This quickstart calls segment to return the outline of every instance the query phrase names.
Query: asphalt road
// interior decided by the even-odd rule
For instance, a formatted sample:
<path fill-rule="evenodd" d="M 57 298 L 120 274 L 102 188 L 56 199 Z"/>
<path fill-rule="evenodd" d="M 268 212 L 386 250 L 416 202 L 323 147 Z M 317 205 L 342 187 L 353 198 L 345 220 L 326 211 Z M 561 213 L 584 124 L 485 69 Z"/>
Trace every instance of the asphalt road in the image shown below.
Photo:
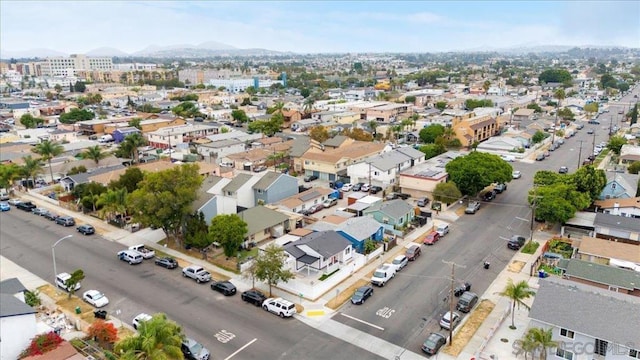
<path fill-rule="evenodd" d="M 86 277 L 78 294 L 90 289 L 100 289 L 111 301 L 104 309 L 118 318 L 129 323 L 135 315 L 142 312 L 151 313 L 164 312 L 183 327 L 187 335 L 201 342 L 212 352 L 212 359 L 326 359 L 329 348 L 333 359 L 374 359 L 375 355 L 310 327 L 294 319 L 282 319 L 257 307 L 242 302 L 239 295 L 225 297 L 211 290 L 209 285 L 200 285 L 189 279 L 182 277 L 180 269 L 168 270 L 155 266 L 150 259 L 139 265 L 129 265 L 117 259 L 116 254 L 124 246 L 95 236 L 84 236 L 76 232 L 74 227 L 65 228 L 40 217 L 14 208 L 0 215 L 0 252 L 4 256 L 53 284 L 54 277 L 51 247 L 55 241 L 68 234 L 75 234 L 72 238 L 63 241 L 55 247 L 57 272 L 71 272 L 78 268 L 83 270 Z"/>

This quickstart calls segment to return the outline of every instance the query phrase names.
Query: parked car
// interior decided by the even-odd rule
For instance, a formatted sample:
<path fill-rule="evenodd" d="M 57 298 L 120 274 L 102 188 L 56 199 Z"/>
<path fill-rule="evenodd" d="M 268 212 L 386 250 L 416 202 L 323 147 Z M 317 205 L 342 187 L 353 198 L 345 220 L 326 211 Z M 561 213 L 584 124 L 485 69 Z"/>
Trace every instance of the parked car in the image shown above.
<path fill-rule="evenodd" d="M 241 299 L 246 302 L 253 304 L 260 307 L 264 302 L 267 298 L 262 292 L 255 290 L 250 290 L 243 292 L 241 295 Z"/>
<path fill-rule="evenodd" d="M 478 295 L 474 293 L 469 291 L 465 291 L 460 297 L 458 301 L 455 309 L 464 313 L 469 313 L 479 300 Z"/>
<path fill-rule="evenodd" d="M 449 233 L 449 225 L 447 224 L 440 224 L 437 226 L 435 231 L 442 237 Z"/>
<path fill-rule="evenodd" d="M 253 171 L 257 173 L 257 172 L 261 172 L 267 170 L 267 168 L 268 167 L 260 165 L 262 166 L 257 166 L 253 168 Z"/>
<path fill-rule="evenodd" d="M 210 286 L 212 290 L 219 292 L 226 296 L 230 296 L 236 294 L 237 290 L 235 286 L 229 281 L 214 281 L 216 282 L 212 282 Z"/>
<path fill-rule="evenodd" d="M 355 291 L 351 298 L 351 302 L 356 305 L 363 304 L 369 297 L 373 295 L 374 290 L 373 287 L 369 286 L 362 286 Z"/>
<path fill-rule="evenodd" d="M 408 258 L 404 255 L 397 255 L 392 262 L 393 265 L 396 266 L 396 271 L 399 271 L 403 269 L 408 263 Z"/>
<path fill-rule="evenodd" d="M 31 212 L 32 210 L 32 209 L 36 208 L 36 205 L 29 201 L 25 202 L 20 202 L 16 205 L 16 209 L 17 208 L 24 211 Z"/>
<path fill-rule="evenodd" d="M 296 312 L 295 304 L 287 300 L 280 298 L 269 298 L 263 303 L 262 308 L 265 310 L 275 314 L 283 318 L 285 317 L 289 317 L 293 316 Z"/>
<path fill-rule="evenodd" d="M 144 313 L 141 313 L 134 317 L 134 318 L 132 322 L 133 327 L 137 330 L 139 326 L 140 326 L 142 322 L 148 321 L 152 319 L 152 316 L 148 314 Z"/>
<path fill-rule="evenodd" d="M 200 266 L 194 265 L 185 267 L 182 271 L 183 277 L 188 277 L 195 280 L 198 283 L 202 283 L 207 282 L 211 280 L 211 274 Z"/>
<path fill-rule="evenodd" d="M 428 245 L 432 245 L 436 243 L 440 239 L 440 235 L 438 232 L 434 231 L 432 231 L 426 236 L 424 240 L 424 244 Z"/>
<path fill-rule="evenodd" d="M 33 208 L 31 211 L 33 215 L 43 216 L 49 212 L 47 209 L 43 208 Z"/>
<path fill-rule="evenodd" d="M 417 200 L 417 206 L 420 207 L 424 207 L 428 205 L 430 200 L 426 197 L 422 197 Z"/>
<path fill-rule="evenodd" d="M 105 306 L 109 304 L 109 300 L 108 299 L 104 294 L 97 290 L 89 290 L 84 292 L 82 297 L 84 301 L 98 308 Z"/>
<path fill-rule="evenodd" d="M 499 194 L 507 190 L 507 185 L 504 183 L 500 183 L 496 185 L 495 186 L 493 190 L 498 194 Z"/>
<path fill-rule="evenodd" d="M 174 258 L 168 257 L 162 257 L 160 258 L 156 258 L 154 262 L 156 265 L 169 269 L 174 269 L 178 267 L 178 263 L 177 262 Z"/>
<path fill-rule="evenodd" d="M 465 214 L 474 214 L 479 210 L 480 206 L 480 202 L 474 201 L 470 201 L 472 202 L 469 202 L 468 206 L 465 210 Z"/>
<path fill-rule="evenodd" d="M 12 199 L 11 199 L 7 202 L 11 205 L 16 206 L 20 203 L 22 202 L 22 200 L 18 198 L 14 198 Z"/>
<path fill-rule="evenodd" d="M 0 202 L 0 211 L 4 212 L 5 211 L 10 211 L 10 205 L 6 202 Z"/>
<path fill-rule="evenodd" d="M 360 191 L 365 192 L 369 192 L 371 190 L 371 186 L 368 184 L 363 184 L 361 187 Z"/>
<path fill-rule="evenodd" d="M 565 174 L 569 172 L 568 167 L 564 166 L 561 166 L 558 172 L 561 174 Z"/>
<path fill-rule="evenodd" d="M 304 177 L 304 182 L 310 182 L 318 179 L 318 177 L 314 175 L 308 175 Z"/>
<path fill-rule="evenodd" d="M 192 360 L 209 360 L 210 356 L 210 353 L 208 349 L 193 339 L 186 337 L 183 341 L 181 347 L 183 354 L 185 359 Z"/>
<path fill-rule="evenodd" d="M 84 224 L 77 227 L 77 231 L 84 235 L 91 235 L 95 233 L 95 230 L 93 226 L 88 224 Z"/>
<path fill-rule="evenodd" d="M 589 124 L 599 125 L 600 123 L 599 121 L 595 119 L 592 119 L 588 121 L 588 125 Z"/>
<path fill-rule="evenodd" d="M 352 190 L 355 191 L 361 191 L 361 189 L 364 184 L 363 182 L 359 182 L 354 185 Z"/>
<path fill-rule="evenodd" d="M 323 202 L 319 204 L 312 205 L 309 209 L 307 209 L 303 210 L 302 213 L 307 216 L 318 212 L 324 208 Z"/>
<path fill-rule="evenodd" d="M 371 186 L 369 192 L 372 194 L 376 194 L 384 189 L 381 188 L 383 187 L 377 186 Z"/>
<path fill-rule="evenodd" d="M 485 201 L 491 201 L 496 198 L 496 192 L 493 190 L 491 190 L 486 192 L 482 195 L 482 199 Z"/>
<path fill-rule="evenodd" d="M 525 244 L 526 240 L 524 237 L 517 235 L 513 235 L 511 239 L 508 241 L 507 246 L 510 249 L 514 250 L 518 250 Z"/>
<path fill-rule="evenodd" d="M 58 217 L 59 219 L 59 215 L 50 212 L 48 213 L 43 215 L 43 217 L 51 221 L 55 221 Z"/>
<path fill-rule="evenodd" d="M 423 344 L 421 348 L 424 352 L 430 355 L 435 355 L 439 350 L 442 346 L 446 344 L 446 337 L 438 333 L 431 333 L 428 337 Z"/>
<path fill-rule="evenodd" d="M 588 129 L 587 134 L 594 134 L 594 130 L 595 129 L 592 128 Z"/>
<path fill-rule="evenodd" d="M 413 261 L 417 259 L 421 254 L 421 250 L 420 246 L 416 245 L 412 245 L 406 250 L 405 255 L 407 257 L 409 261 Z"/>
<path fill-rule="evenodd" d="M 75 225 L 75 221 L 72 217 L 68 216 L 64 216 L 56 218 L 55 223 L 59 225 L 62 225 L 66 227 L 69 226 L 73 226 Z"/>
<path fill-rule="evenodd" d="M 454 295 L 455 297 L 459 297 L 464 293 L 470 290 L 471 288 L 471 283 L 467 282 L 464 282 L 466 283 L 460 285 L 454 289 Z"/>
<path fill-rule="evenodd" d="M 537 153 L 535 160 L 538 161 L 543 161 L 546 157 L 544 153 L 539 153 L 538 155 Z"/>
<path fill-rule="evenodd" d="M 144 259 L 143 258 L 142 254 L 141 254 L 136 251 L 126 249 L 128 250 L 119 251 L 117 254 L 118 258 L 122 261 L 128 262 L 131 265 L 138 264 L 142 263 Z"/>
<path fill-rule="evenodd" d="M 344 183 L 341 189 L 342 192 L 348 192 L 352 190 L 353 188 L 353 184 L 349 183 Z"/>
<path fill-rule="evenodd" d="M 521 178 L 521 171 L 516 170 L 512 172 L 512 177 L 513 179 L 517 179 Z"/>
<path fill-rule="evenodd" d="M 338 202 L 337 199 L 333 198 L 327 198 L 323 203 L 323 207 L 325 208 L 329 208 L 333 206 L 337 205 Z"/>
<path fill-rule="evenodd" d="M 461 319 L 460 315 L 458 313 L 454 312 L 447 311 L 443 316 L 440 321 L 440 325 L 441 329 L 447 329 L 445 330 L 455 329 L 455 328 L 459 323 Z"/>
<path fill-rule="evenodd" d="M 68 273 L 64 272 L 57 275 L 55 280 L 56 286 L 67 291 L 69 291 L 69 286 L 67 282 L 71 277 L 72 276 Z M 74 288 L 75 292 L 81 288 L 81 283 L 79 282 L 75 284 Z"/>

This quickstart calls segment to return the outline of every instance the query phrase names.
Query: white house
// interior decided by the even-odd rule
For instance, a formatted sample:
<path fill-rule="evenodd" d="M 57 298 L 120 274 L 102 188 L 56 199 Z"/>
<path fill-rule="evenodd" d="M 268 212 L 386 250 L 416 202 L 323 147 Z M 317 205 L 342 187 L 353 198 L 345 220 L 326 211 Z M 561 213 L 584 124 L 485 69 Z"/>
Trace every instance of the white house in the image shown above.
<path fill-rule="evenodd" d="M 391 151 L 367 158 L 360 162 L 353 164 L 347 166 L 347 173 L 353 183 L 362 182 L 380 186 L 384 188 L 397 183 L 398 176 L 400 172 L 419 164 L 425 162 L 425 154 L 411 147 L 402 147 Z"/>
<path fill-rule="evenodd" d="M 319 231 L 307 235 L 297 240 L 284 245 L 285 252 L 289 258 L 285 263 L 293 266 L 292 271 L 296 272 L 305 269 L 308 271 L 330 273 L 349 263 L 353 260 L 353 255 L 354 251 L 350 242 L 335 231 Z"/>
<path fill-rule="evenodd" d="M 197 152 L 206 158 L 214 158 L 218 164 L 222 161 L 222 159 L 229 155 L 239 153 L 245 151 L 245 143 L 239 140 L 235 139 L 224 139 L 226 140 L 213 141 L 209 143 L 201 144 L 197 146 Z"/>
<path fill-rule="evenodd" d="M 0 360 L 9 360 L 18 359 L 20 354 L 29 344 L 31 339 L 37 335 L 36 315 L 37 311 L 33 308 L 25 303 L 24 294 L 27 290 L 17 278 L 12 278 L 0 282 L 0 332 L 1 336 L 0 351 Z"/>

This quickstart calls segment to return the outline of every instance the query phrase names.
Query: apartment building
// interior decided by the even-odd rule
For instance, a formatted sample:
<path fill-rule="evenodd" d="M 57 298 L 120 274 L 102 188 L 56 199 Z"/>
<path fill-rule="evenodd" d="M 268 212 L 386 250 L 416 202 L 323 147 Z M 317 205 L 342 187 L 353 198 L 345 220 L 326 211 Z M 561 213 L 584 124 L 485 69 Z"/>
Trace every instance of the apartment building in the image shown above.
<path fill-rule="evenodd" d="M 109 71 L 113 70 L 113 63 L 111 58 L 107 57 L 88 57 L 84 55 L 77 54 L 73 54 L 68 57 L 51 57 L 46 59 L 41 65 L 41 71 L 44 76 L 74 76 L 78 70 L 92 70 Z"/>

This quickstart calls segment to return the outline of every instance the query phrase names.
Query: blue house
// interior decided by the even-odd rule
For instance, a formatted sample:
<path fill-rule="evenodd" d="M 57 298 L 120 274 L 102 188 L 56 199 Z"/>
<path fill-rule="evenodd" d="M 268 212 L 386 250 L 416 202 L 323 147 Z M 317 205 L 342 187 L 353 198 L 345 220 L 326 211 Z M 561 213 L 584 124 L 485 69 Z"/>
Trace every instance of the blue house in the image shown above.
<path fill-rule="evenodd" d="M 597 199 L 602 200 L 624 198 L 630 198 L 635 197 L 636 189 L 635 185 L 638 181 L 638 175 L 613 172 L 606 172 L 607 182 L 604 188 Z"/>
<path fill-rule="evenodd" d="M 119 128 L 114 131 L 112 135 L 114 139 L 115 143 L 121 143 L 127 136 L 136 133 L 142 134 L 140 130 L 134 127 L 122 127 L 124 128 Z"/>
<path fill-rule="evenodd" d="M 254 193 L 255 205 L 274 203 L 285 199 L 298 193 L 298 182 L 296 178 L 289 175 L 271 171 L 269 171 L 257 182 L 252 187 Z"/>
<path fill-rule="evenodd" d="M 382 241 L 383 239 L 384 230 L 383 226 L 372 218 L 368 217 L 355 217 L 347 220 L 337 226 L 336 232 L 351 242 L 353 248 L 359 253 L 364 253 L 364 244 L 366 240 Z"/>

